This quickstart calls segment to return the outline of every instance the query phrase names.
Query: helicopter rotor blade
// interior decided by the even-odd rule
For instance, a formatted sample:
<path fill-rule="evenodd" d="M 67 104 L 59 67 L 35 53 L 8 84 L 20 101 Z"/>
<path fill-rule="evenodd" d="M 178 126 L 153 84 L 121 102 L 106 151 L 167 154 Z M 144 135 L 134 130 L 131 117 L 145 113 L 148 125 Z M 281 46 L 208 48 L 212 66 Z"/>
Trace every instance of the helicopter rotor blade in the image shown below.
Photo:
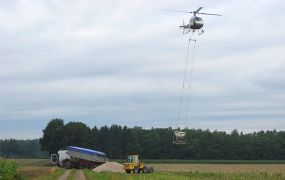
<path fill-rule="evenodd" d="M 196 14 L 209 15 L 221 16 L 223 15 L 217 14 L 205 13 L 196 13 Z"/>
<path fill-rule="evenodd" d="M 178 12 L 185 13 L 195 13 L 191 11 L 192 12 L 187 11 L 173 10 L 164 9 L 164 11 Z"/>
<path fill-rule="evenodd" d="M 207 13 L 198 12 L 204 7 L 201 7 L 199 8 L 195 11 L 185 11 L 175 10 L 163 9 L 166 11 L 176 12 L 185 13 L 191 13 L 195 15 L 197 14 L 206 15 L 223 16 L 219 14 Z"/>
<path fill-rule="evenodd" d="M 193 12 L 195 13 L 199 13 L 199 11 L 204 7 L 200 7 L 195 11 Z"/>

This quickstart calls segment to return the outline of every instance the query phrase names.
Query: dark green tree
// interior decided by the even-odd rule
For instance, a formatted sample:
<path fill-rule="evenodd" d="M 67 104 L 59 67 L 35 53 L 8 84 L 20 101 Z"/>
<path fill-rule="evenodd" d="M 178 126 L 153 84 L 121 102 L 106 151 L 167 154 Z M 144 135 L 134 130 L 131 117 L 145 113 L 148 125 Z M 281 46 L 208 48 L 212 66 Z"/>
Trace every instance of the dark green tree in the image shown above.
<path fill-rule="evenodd" d="M 60 119 L 52 119 L 47 125 L 45 129 L 43 131 L 43 137 L 41 138 L 40 139 L 41 150 L 46 151 L 47 151 L 50 153 L 55 153 L 60 149 L 64 147 L 63 141 L 64 127 L 64 120 Z"/>
<path fill-rule="evenodd" d="M 97 149 L 104 152 L 109 153 L 108 150 L 109 148 L 110 150 L 110 144 L 109 127 L 105 126 L 103 126 L 100 128 L 97 138 L 98 136 L 97 143 L 98 141 L 98 145 Z"/>
<path fill-rule="evenodd" d="M 98 149 L 98 142 L 99 130 L 95 125 L 91 130 L 91 147 L 94 149 Z"/>
<path fill-rule="evenodd" d="M 77 146 L 87 148 L 92 148 L 92 140 L 91 129 L 83 123 L 81 122 L 69 122 L 64 126 L 63 133 L 63 140 L 62 144 L 65 146 Z"/>
<path fill-rule="evenodd" d="M 108 150 L 110 158 L 114 158 L 117 159 L 122 157 L 123 156 L 121 140 L 122 138 L 122 127 L 117 125 L 112 125 L 109 130 L 109 136 L 108 134 L 110 141 L 109 143 L 110 145 Z"/>

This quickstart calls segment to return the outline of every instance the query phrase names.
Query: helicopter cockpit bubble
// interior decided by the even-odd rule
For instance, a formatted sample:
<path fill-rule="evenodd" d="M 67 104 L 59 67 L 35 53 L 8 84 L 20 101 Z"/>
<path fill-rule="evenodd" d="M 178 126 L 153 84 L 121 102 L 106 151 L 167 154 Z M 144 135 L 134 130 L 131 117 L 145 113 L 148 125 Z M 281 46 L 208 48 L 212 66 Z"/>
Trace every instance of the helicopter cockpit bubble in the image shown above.
<path fill-rule="evenodd" d="M 195 16 L 191 18 L 190 21 L 190 28 L 193 29 L 201 29 L 203 26 L 204 25 L 203 21 L 204 20 L 200 17 Z"/>

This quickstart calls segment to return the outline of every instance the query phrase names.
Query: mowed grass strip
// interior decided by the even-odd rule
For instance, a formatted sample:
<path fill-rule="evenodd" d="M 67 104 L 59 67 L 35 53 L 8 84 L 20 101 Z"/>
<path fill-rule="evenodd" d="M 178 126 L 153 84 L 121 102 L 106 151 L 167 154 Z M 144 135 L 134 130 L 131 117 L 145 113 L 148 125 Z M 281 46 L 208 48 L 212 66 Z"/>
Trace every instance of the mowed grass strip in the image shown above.
<path fill-rule="evenodd" d="M 84 172 L 86 179 L 87 180 L 99 179 L 102 180 L 148 180 L 152 179 L 159 180 L 179 180 L 188 179 L 190 178 L 186 176 L 181 174 L 173 173 L 169 173 L 163 172 L 165 173 L 157 172 L 149 174 L 133 174 L 119 173 L 103 172 L 99 173 L 91 171 L 85 170 Z"/>
<path fill-rule="evenodd" d="M 91 180 L 95 179 L 106 180 L 112 179 L 113 180 L 146 180 L 144 179 L 151 180 L 151 179 L 158 180 L 186 180 L 190 179 L 192 180 L 209 179 L 213 180 L 226 179 L 232 180 L 241 179 L 256 179 L 263 180 L 267 179 L 278 180 L 284 179 L 285 177 L 283 174 L 279 173 L 272 174 L 264 173 L 253 172 L 251 173 L 227 173 L 217 172 L 213 173 L 209 172 L 175 172 L 177 173 L 169 172 L 157 172 L 149 174 L 123 174 L 106 172 L 102 173 L 98 173 L 91 171 L 89 171 L 85 170 L 84 172 L 87 180 Z"/>
<path fill-rule="evenodd" d="M 76 171 L 79 171 L 75 169 L 72 169 L 69 176 L 68 175 L 67 180 L 76 180 Z"/>
<path fill-rule="evenodd" d="M 59 178 L 59 177 L 63 175 L 66 170 L 67 169 L 60 168 L 56 168 L 55 170 L 47 175 L 41 176 L 34 178 L 36 180 L 54 180 Z"/>

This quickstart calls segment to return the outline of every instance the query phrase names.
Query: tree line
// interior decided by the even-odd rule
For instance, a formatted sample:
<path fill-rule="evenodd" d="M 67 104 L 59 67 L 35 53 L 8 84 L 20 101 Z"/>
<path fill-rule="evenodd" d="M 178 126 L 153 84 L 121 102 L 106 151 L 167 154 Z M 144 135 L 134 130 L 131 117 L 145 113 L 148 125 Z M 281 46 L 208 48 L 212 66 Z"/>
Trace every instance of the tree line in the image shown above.
<path fill-rule="evenodd" d="M 6 139 L 5 139 L 4 140 L 0 140 L 0 157 L 13 158 L 24 158 L 22 157 L 31 158 L 44 158 L 48 157 L 48 153 L 44 151 L 41 151 L 41 148 L 39 143 L 39 139 L 27 140 Z"/>
<path fill-rule="evenodd" d="M 271 160 L 285 159 L 285 131 L 262 131 L 245 134 L 234 129 L 230 134 L 223 131 L 215 131 L 196 129 L 185 129 L 187 143 L 181 145 L 173 144 L 173 128 L 160 128 L 144 129 L 140 127 L 135 127 L 131 128 L 119 125 L 105 126 L 99 128 L 95 126 L 91 128 L 81 122 L 70 122 L 65 125 L 63 119 L 52 119 L 43 131 L 43 136 L 40 140 L 41 150 L 51 153 L 56 153 L 58 150 L 70 145 L 94 149 L 100 151 L 105 152 L 109 158 L 120 159 L 124 158 L 129 154 L 140 154 L 143 158 L 156 159 L 216 159 L 254 160 L 273 159 Z"/>

